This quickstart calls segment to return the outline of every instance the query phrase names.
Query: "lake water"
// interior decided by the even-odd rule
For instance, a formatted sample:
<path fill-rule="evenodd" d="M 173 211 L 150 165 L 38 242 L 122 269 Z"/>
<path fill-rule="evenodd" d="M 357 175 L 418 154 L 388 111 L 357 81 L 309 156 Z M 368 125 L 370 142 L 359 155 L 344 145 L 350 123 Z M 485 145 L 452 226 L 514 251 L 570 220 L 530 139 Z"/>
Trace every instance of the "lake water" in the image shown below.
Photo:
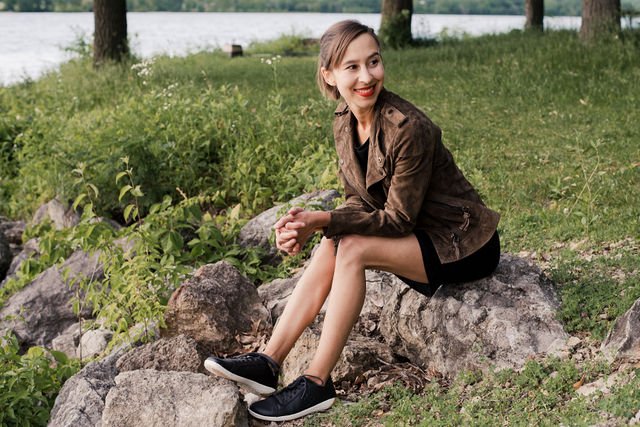
<path fill-rule="evenodd" d="M 269 40 L 284 34 L 298 34 L 308 37 L 319 37 L 331 24 L 344 19 L 356 19 L 378 30 L 380 20 L 380 14 L 261 13 L 166 13 L 160 12 L 138 13 L 129 12 L 127 16 L 128 30 L 132 50 L 141 57 L 149 57 L 160 54 L 185 55 L 191 52 L 219 47 L 227 43 L 235 43 L 245 46 L 251 42 Z M 0 13 L 0 85 L 6 85 L 28 78 L 36 78 L 47 70 L 52 69 L 70 58 L 70 54 L 63 50 L 80 37 L 89 39 L 93 31 L 93 13 Z M 449 15 L 414 15 L 412 23 L 413 37 L 436 37 L 444 31 L 450 35 L 499 33 L 524 28 L 525 16 Z M 545 17 L 545 28 L 579 29 L 580 17 Z"/>

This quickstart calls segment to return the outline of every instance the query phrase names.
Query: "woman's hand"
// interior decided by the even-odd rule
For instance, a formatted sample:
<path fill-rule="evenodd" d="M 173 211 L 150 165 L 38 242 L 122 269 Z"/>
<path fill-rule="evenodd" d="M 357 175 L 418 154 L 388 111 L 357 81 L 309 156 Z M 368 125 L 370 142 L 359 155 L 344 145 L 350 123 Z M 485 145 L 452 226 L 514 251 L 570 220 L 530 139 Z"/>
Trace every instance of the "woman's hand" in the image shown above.
<path fill-rule="evenodd" d="M 306 211 L 301 208 L 292 208 L 288 213 L 278 220 L 274 226 L 276 234 L 276 247 L 290 255 L 295 255 L 299 253 L 313 233 L 328 224 L 330 217 L 329 212 L 317 211 Z"/>

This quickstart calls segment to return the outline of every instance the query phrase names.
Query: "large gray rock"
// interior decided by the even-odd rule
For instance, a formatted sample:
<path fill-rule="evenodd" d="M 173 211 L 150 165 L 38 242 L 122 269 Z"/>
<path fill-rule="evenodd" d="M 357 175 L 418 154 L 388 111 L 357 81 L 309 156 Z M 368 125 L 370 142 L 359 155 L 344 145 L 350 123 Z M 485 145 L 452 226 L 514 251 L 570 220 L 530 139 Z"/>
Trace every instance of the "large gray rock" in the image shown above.
<path fill-rule="evenodd" d="M 175 291 L 171 297 L 165 313 L 166 327 L 162 332 L 163 336 L 173 336 L 183 334 L 192 337 L 205 348 L 217 354 L 244 353 L 252 340 L 258 342 L 271 332 L 271 320 L 268 312 L 262 304 L 254 285 L 229 263 L 222 261 L 215 264 L 206 265 L 197 270 L 195 274 Z"/>
<path fill-rule="evenodd" d="M 37 345 L 50 347 L 51 341 L 77 321 L 77 315 L 73 312 L 71 300 L 77 291 L 77 284 L 79 279 L 96 280 L 102 279 L 102 270 L 98 254 L 90 256 L 86 252 L 78 251 L 73 254 L 60 266 L 55 266 L 46 270 L 23 289 L 11 296 L 4 306 L 0 311 L 0 330 L 12 330 L 24 348 Z M 85 317 L 90 317 L 92 308 L 85 304 L 80 314 Z M 69 272 L 66 281 L 64 271 Z"/>
<path fill-rule="evenodd" d="M 118 373 L 115 362 L 127 351 L 129 347 L 121 347 L 102 360 L 90 363 L 75 375 L 65 382 L 57 397 L 50 416 L 48 427 L 91 427 L 100 426 L 106 398 L 109 391 L 115 384 L 115 378 Z"/>
<path fill-rule="evenodd" d="M 564 348 L 568 336 L 555 316 L 558 304 L 552 284 L 546 279 L 538 268 L 521 259 L 504 254 L 496 272 L 488 278 L 474 282 L 440 287 L 433 297 L 428 298 L 406 287 L 396 286 L 394 291 L 385 303 L 380 320 L 380 329 L 388 344 L 399 354 L 421 367 L 434 369 L 444 374 L 453 375 L 465 369 L 508 368 L 519 368 L 531 356 L 541 354 L 555 354 Z"/>
<path fill-rule="evenodd" d="M 386 345 L 376 340 L 353 333 L 349 338 L 331 375 L 333 380 L 337 384 L 344 382 L 352 383 L 360 375 L 367 371 L 395 361 L 391 349 Z M 282 380 L 284 385 L 288 384 L 304 373 L 312 360 L 318 346 L 321 333 L 321 323 L 316 323 L 305 330 L 294 346 L 282 365 Z"/>
<path fill-rule="evenodd" d="M 263 248 L 266 252 L 265 261 L 271 263 L 277 262 L 280 259 L 275 245 L 270 242 L 270 238 L 273 232 L 273 226 L 280 216 L 287 212 L 285 208 L 299 206 L 311 208 L 319 208 L 323 210 L 329 210 L 333 208 L 333 200 L 339 197 L 339 193 L 334 190 L 325 190 L 311 193 L 305 194 L 289 201 L 285 206 L 276 206 L 258 215 L 248 222 L 241 230 L 238 237 L 239 244 L 243 247 L 258 247 Z"/>
<path fill-rule="evenodd" d="M 610 362 L 635 363 L 640 362 L 640 299 L 638 299 L 626 313 L 617 319 L 613 327 L 603 342 L 601 348 L 604 355 Z"/>
<path fill-rule="evenodd" d="M 203 363 L 205 355 L 200 353 L 196 342 L 193 338 L 183 335 L 179 335 L 171 338 L 163 338 L 155 342 L 147 344 L 132 350 L 119 359 L 116 366 L 120 372 L 144 369 L 152 369 L 166 371 L 176 371 L 203 372 Z"/>
<path fill-rule="evenodd" d="M 227 380 L 209 377 L 203 374 L 149 370 L 139 370 L 120 373 L 115 379 L 116 385 L 108 393 L 102 419 L 102 427 L 188 426 L 196 427 L 209 426 L 231 427 L 248 425 L 246 408 L 240 399 L 238 388 Z"/>
<path fill-rule="evenodd" d="M 51 221 L 56 229 L 62 229 L 72 227 L 78 224 L 80 220 L 80 216 L 71 207 L 67 207 L 62 203 L 56 199 L 54 199 L 49 202 L 39 207 L 32 220 L 35 225 L 47 220 Z"/>

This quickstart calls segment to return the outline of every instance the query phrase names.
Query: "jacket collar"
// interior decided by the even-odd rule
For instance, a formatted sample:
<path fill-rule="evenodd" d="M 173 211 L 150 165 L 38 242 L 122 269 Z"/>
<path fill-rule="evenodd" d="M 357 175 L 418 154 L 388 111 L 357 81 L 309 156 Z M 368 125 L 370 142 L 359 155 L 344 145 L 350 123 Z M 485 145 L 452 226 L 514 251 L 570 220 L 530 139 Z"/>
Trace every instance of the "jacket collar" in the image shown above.
<path fill-rule="evenodd" d="M 336 135 L 336 147 L 339 157 L 342 161 L 340 166 L 345 177 L 349 183 L 368 204 L 375 208 L 382 208 L 380 201 L 371 196 L 368 191 L 372 186 L 385 178 L 387 173 L 384 167 L 386 153 L 383 140 L 385 120 L 391 124 L 397 126 L 406 118 L 401 112 L 386 102 L 390 93 L 383 89 L 376 103 L 371 131 L 367 172 L 365 176 L 356 157 L 353 145 L 355 118 L 351 113 L 348 106 L 344 101 L 339 104 L 334 113 L 338 125 Z M 383 117 L 386 113 L 387 117 Z"/>

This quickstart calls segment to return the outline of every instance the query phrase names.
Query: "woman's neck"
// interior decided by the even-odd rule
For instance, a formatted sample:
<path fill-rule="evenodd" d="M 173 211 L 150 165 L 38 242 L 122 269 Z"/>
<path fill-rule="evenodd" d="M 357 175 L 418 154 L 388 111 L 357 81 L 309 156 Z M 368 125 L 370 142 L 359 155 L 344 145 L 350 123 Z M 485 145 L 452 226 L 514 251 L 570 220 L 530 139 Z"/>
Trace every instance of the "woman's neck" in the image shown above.
<path fill-rule="evenodd" d="M 359 111 L 361 112 L 352 111 L 354 116 L 356 120 L 357 133 L 361 144 L 365 142 L 370 136 L 370 132 L 372 123 L 374 118 L 373 109 L 365 112 Z"/>

